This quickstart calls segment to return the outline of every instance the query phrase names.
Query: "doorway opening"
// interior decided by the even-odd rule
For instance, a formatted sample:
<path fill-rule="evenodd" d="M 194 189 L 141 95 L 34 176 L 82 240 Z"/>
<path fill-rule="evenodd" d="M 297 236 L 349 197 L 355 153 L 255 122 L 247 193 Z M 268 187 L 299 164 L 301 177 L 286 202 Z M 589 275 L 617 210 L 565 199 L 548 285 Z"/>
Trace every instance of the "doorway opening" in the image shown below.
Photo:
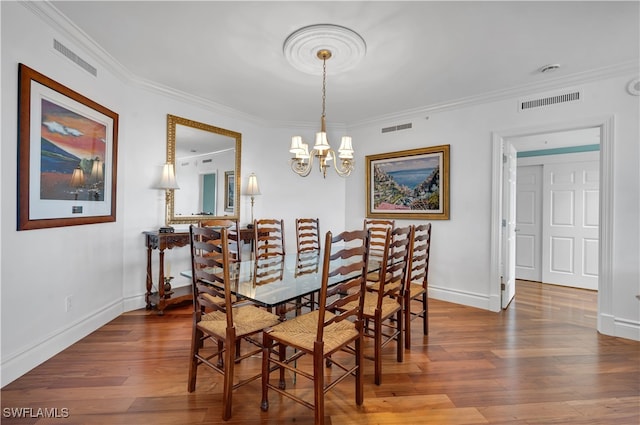
<path fill-rule="evenodd" d="M 507 139 L 517 150 L 515 217 L 515 278 L 597 291 L 598 270 L 599 186 L 600 127 L 593 127 L 584 129 L 517 137 Z"/>
<path fill-rule="evenodd" d="M 515 185 L 506 184 L 509 180 L 509 169 L 507 164 L 515 149 L 514 145 L 524 138 L 547 134 L 589 129 L 597 129 L 600 136 L 598 209 L 599 210 L 597 286 L 598 294 L 598 330 L 605 333 L 602 329 L 610 324 L 604 322 L 611 311 L 611 269 L 612 205 L 611 198 L 613 183 L 612 160 L 614 117 L 584 119 L 574 122 L 555 124 L 497 132 L 493 133 L 493 188 L 491 239 L 492 249 L 492 309 L 496 311 L 507 307 L 515 293 L 515 206 L 512 198 L 515 194 Z"/>

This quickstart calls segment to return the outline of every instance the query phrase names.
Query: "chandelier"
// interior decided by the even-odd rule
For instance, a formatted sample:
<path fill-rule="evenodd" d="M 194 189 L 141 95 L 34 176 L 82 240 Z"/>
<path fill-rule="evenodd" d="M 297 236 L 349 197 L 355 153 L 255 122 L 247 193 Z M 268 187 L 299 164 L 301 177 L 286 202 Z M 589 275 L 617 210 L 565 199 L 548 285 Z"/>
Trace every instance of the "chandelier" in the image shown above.
<path fill-rule="evenodd" d="M 309 145 L 303 141 L 301 136 L 293 136 L 291 141 L 290 152 L 294 155 L 291 159 L 291 167 L 294 172 L 303 177 L 309 176 L 315 159 L 318 163 L 319 169 L 325 179 L 327 170 L 332 162 L 335 170 L 339 176 L 346 177 L 350 175 L 354 168 L 353 151 L 351 137 L 343 135 L 338 154 L 332 149 L 327 139 L 326 126 L 325 104 L 326 98 L 326 62 L 332 55 L 331 51 L 327 49 L 321 49 L 317 51 L 317 57 L 323 62 L 322 103 L 321 128 L 316 134 L 314 148 L 309 152 Z"/>

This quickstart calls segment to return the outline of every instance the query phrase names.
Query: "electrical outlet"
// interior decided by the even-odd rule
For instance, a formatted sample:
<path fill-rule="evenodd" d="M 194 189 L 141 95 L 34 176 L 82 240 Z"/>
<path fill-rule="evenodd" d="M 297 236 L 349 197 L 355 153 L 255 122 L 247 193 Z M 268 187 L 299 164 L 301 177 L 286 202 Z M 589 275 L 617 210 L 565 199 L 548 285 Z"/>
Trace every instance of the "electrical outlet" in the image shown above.
<path fill-rule="evenodd" d="M 72 308 L 72 295 L 68 295 L 70 296 L 65 297 L 65 308 L 66 312 L 69 312 Z"/>

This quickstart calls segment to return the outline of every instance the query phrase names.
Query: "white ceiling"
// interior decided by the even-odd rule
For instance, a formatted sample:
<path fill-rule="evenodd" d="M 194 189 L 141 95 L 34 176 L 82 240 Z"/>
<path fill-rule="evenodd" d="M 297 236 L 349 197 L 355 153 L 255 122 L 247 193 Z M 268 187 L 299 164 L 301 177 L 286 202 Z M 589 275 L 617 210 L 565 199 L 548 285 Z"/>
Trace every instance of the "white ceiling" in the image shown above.
<path fill-rule="evenodd" d="M 199 97 L 266 121 L 278 123 L 306 123 L 319 121 L 321 109 L 321 78 L 295 69 L 284 59 L 283 43 L 289 34 L 304 26 L 321 23 L 337 24 L 355 30 L 366 42 L 366 56 L 354 69 L 332 76 L 330 59 L 327 63 L 327 122 L 352 125 L 405 112 L 425 110 L 504 92 L 529 93 L 556 87 L 637 63 L 640 59 L 639 5 L 637 1 L 616 2 L 484 1 L 340 2 L 154 1 L 52 1 L 53 5 L 139 81 Z M 551 63 L 560 63 L 561 69 L 550 73 L 539 73 L 540 67 Z"/>

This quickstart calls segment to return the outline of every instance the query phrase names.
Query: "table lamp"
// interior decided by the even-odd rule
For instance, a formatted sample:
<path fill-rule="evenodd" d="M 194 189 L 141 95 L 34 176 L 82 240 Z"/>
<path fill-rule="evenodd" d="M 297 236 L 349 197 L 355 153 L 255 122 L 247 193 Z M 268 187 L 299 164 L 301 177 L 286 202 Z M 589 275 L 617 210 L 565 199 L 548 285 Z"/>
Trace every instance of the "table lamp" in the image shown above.
<path fill-rule="evenodd" d="M 255 173 L 251 173 L 248 179 L 248 183 L 246 191 L 246 195 L 250 196 L 251 200 L 251 223 L 247 227 L 252 229 L 254 220 L 254 208 L 255 196 L 260 195 L 260 190 L 258 184 L 257 177 Z"/>

